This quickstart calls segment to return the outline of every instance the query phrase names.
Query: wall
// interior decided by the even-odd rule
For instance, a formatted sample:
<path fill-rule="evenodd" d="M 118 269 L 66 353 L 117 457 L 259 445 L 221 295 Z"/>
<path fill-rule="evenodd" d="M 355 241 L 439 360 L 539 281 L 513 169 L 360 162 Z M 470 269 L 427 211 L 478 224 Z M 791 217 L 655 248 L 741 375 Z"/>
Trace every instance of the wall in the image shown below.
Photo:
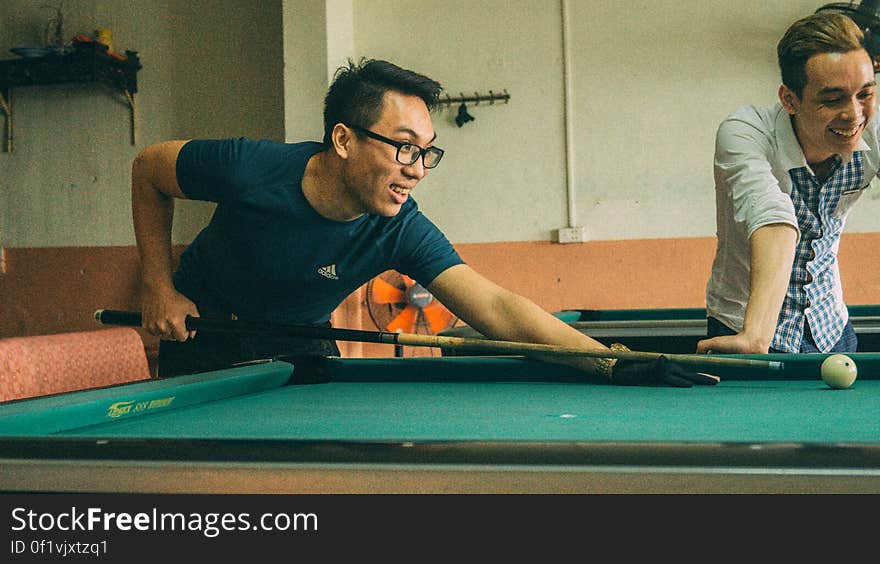
<path fill-rule="evenodd" d="M 568 0 L 572 147 L 575 223 L 585 227 L 590 240 L 714 236 L 714 196 L 711 165 L 715 131 L 721 119 L 740 105 L 774 103 L 779 80 L 775 57 L 776 42 L 790 23 L 824 4 L 812 1 L 689 1 L 611 2 L 599 0 Z M 437 144 L 448 151 L 443 163 L 414 192 L 420 206 L 458 243 L 551 240 L 557 228 L 567 226 L 561 2 L 557 0 L 450 0 L 426 17 L 420 4 L 402 6 L 390 0 L 355 2 L 355 44 L 357 55 L 393 59 L 438 79 L 450 94 L 507 90 L 512 95 L 508 105 L 469 107 L 476 120 L 458 128 L 454 122 L 457 107 L 445 111 L 436 117 Z M 849 232 L 877 232 L 875 218 L 880 211 L 880 190 L 873 190 L 849 221 Z"/>
<path fill-rule="evenodd" d="M 122 95 L 95 83 L 17 88 L 12 93 L 15 137 L 14 152 L 0 154 L 0 248 L 4 249 L 0 279 L 0 337 L 93 329 L 92 311 L 99 308 L 138 308 L 139 273 L 130 213 L 130 168 L 132 159 L 142 147 L 163 139 L 239 135 L 284 139 L 283 37 L 281 33 L 280 0 L 249 3 L 245 18 L 238 0 L 197 0 L 184 3 L 70 0 L 65 2 L 65 36 L 90 35 L 98 27 L 112 28 L 116 51 L 137 50 L 144 68 L 138 73 L 136 144 L 130 143 L 129 110 Z M 43 28 L 50 13 L 45 1 L 7 0 L 0 4 L 0 54 L 15 46 L 41 44 Z M 213 206 L 195 201 L 177 204 L 174 240 L 188 242 L 209 217 Z M 156 341 L 143 335 L 153 358 Z"/>
<path fill-rule="evenodd" d="M 284 60 L 284 108 L 285 140 L 292 142 L 320 139 L 323 131 L 323 97 L 327 88 L 326 74 L 328 54 L 327 14 L 322 2 L 285 0 L 283 4 L 283 45 L 279 54 Z"/>
<path fill-rule="evenodd" d="M 0 245 L 10 247 L 128 245 L 134 242 L 129 210 L 130 162 L 141 147 L 158 140 L 196 136 L 245 135 L 283 139 L 281 57 L 266 57 L 266 53 L 281 53 L 279 2 L 258 2 L 241 18 L 240 4 L 234 0 L 202 0 L 184 3 L 143 2 L 79 0 L 65 3 L 65 36 L 89 35 L 98 27 L 112 28 L 116 51 L 138 50 L 143 67 L 138 76 L 137 110 L 138 136 L 136 145 L 130 145 L 129 111 L 122 95 L 95 84 L 72 84 L 14 89 L 15 152 L 0 154 L 0 204 Z M 45 1 L 9 0 L 3 3 L 0 52 L 6 53 L 11 46 L 37 43 L 48 12 Z M 205 205 L 185 203 L 179 207 L 177 237 L 189 240 L 196 229 L 188 223 L 202 224 L 207 214 Z M 195 219 L 189 220 L 190 210 L 195 210 Z"/>

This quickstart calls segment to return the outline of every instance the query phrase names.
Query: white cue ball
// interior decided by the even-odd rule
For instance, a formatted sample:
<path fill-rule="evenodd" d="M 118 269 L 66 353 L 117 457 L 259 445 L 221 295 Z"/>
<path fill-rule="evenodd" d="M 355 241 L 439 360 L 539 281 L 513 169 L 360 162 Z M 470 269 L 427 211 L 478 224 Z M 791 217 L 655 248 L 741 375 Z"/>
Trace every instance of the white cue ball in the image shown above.
<path fill-rule="evenodd" d="M 850 387 L 856 379 L 857 375 L 857 368 L 855 363 L 850 357 L 840 354 L 833 354 L 825 359 L 821 366 L 821 378 L 830 388 L 839 389 L 845 389 Z"/>

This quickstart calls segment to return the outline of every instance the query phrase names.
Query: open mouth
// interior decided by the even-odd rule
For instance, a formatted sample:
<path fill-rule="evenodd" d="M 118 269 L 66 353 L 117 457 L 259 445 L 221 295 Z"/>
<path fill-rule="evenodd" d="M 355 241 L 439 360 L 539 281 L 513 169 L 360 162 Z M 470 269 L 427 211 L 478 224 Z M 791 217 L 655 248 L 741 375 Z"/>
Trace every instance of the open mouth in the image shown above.
<path fill-rule="evenodd" d="M 392 191 L 396 193 L 404 196 L 408 196 L 412 190 L 411 188 L 407 188 L 394 184 L 393 183 L 390 187 Z"/>
<path fill-rule="evenodd" d="M 830 131 L 836 136 L 842 139 L 850 139 L 856 136 L 862 129 L 864 122 L 863 122 L 858 125 L 854 127 L 850 128 L 829 128 Z"/>

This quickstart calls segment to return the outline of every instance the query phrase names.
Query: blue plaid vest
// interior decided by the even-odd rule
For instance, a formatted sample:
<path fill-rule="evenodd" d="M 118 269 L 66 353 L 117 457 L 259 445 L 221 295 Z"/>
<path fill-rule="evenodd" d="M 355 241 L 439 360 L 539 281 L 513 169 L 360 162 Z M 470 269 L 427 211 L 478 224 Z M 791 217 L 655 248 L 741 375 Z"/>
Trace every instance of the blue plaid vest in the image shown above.
<path fill-rule="evenodd" d="M 864 187 L 864 173 L 861 152 L 854 152 L 850 161 L 843 164 L 839 157 L 833 171 L 821 186 L 807 167 L 792 169 L 789 173 L 793 183 L 791 195 L 800 231 L 800 239 L 797 245 L 790 280 L 771 347 L 786 352 L 799 352 L 804 333 L 804 323 L 808 324 L 817 348 L 821 351 L 828 351 L 841 338 L 846 321 L 841 312 L 845 307 L 839 301 L 840 293 L 833 290 L 839 282 L 836 248 L 843 230 L 844 220 L 833 216 L 842 193 Z"/>

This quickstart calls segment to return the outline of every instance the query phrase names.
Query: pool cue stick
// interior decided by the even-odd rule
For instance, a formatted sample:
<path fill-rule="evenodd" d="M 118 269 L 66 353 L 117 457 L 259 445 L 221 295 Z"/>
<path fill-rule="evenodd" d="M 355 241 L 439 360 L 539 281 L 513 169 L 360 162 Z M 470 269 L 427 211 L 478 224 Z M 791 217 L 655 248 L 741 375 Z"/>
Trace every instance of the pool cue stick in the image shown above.
<path fill-rule="evenodd" d="M 560 357 L 612 358 L 629 361 L 654 361 L 661 357 L 678 364 L 708 368 L 721 366 L 766 369 L 776 371 L 783 370 L 783 363 L 779 361 L 733 358 L 694 354 L 668 354 L 653 352 L 599 350 L 589 350 L 545 344 L 460 337 L 387 332 L 298 325 L 287 325 L 187 316 L 186 323 L 187 330 L 259 334 L 283 335 L 287 337 L 321 339 L 424 347 L 447 348 L 457 350 L 479 350 L 512 355 Z M 95 312 L 95 319 L 102 324 L 140 327 L 142 322 L 141 312 L 102 309 Z"/>

